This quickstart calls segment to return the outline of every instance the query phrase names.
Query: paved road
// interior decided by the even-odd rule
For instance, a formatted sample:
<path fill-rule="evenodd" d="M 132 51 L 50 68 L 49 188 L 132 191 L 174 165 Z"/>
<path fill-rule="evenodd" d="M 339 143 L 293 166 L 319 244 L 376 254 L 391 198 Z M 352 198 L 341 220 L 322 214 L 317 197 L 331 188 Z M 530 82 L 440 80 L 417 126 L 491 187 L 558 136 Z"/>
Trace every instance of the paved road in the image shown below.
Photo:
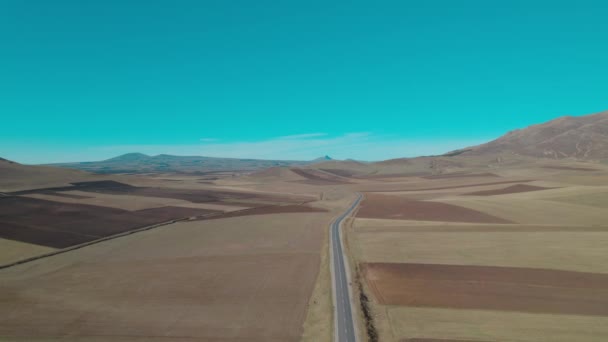
<path fill-rule="evenodd" d="M 353 316 L 349 292 L 350 276 L 347 272 L 347 265 L 345 265 L 345 259 L 342 246 L 340 226 L 344 219 L 349 216 L 359 203 L 362 198 L 362 194 L 357 194 L 357 198 L 349 208 L 331 224 L 331 243 L 333 259 L 332 264 L 332 270 L 334 301 L 335 341 L 340 342 L 356 342 L 355 324 L 354 321 L 356 316 Z"/>

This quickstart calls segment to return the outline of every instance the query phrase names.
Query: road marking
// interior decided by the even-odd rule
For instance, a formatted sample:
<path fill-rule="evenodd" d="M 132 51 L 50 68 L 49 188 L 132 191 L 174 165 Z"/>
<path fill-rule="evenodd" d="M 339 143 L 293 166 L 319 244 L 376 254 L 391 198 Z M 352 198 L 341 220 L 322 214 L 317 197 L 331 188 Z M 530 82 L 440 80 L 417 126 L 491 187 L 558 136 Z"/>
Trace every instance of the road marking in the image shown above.
<path fill-rule="evenodd" d="M 340 229 L 342 221 L 348 217 L 357 206 L 362 198 L 362 194 L 357 194 L 358 196 L 351 206 L 347 209 L 345 213 L 338 217 L 330 226 L 332 230 L 331 234 L 332 240 L 332 255 L 334 259 L 332 263 L 333 267 L 333 292 L 337 298 L 335 298 L 335 321 L 338 325 L 335 330 L 335 337 L 337 341 L 341 341 L 356 342 L 357 337 L 354 331 L 356 317 L 352 315 L 351 302 L 351 295 L 350 288 L 348 284 L 348 273 L 345 265 L 346 261 L 342 249 L 341 233 Z M 341 331 L 340 326 L 342 326 L 344 332 Z M 337 307 L 341 306 L 341 312 Z"/>

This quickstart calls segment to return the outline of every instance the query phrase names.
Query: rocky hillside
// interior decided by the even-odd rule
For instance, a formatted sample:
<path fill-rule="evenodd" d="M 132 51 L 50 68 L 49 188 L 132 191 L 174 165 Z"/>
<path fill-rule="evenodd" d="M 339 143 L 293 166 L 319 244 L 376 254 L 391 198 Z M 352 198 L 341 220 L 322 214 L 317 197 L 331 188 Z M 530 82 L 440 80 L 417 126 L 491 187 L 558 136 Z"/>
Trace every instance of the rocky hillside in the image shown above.
<path fill-rule="evenodd" d="M 541 124 L 518 130 L 512 131 L 501 137 L 488 143 L 448 153 L 447 155 L 476 155 L 508 153 L 533 157 L 542 157 L 556 159 L 572 158 L 586 160 L 608 160 L 608 111 L 596 114 L 578 117 L 566 116 Z"/>

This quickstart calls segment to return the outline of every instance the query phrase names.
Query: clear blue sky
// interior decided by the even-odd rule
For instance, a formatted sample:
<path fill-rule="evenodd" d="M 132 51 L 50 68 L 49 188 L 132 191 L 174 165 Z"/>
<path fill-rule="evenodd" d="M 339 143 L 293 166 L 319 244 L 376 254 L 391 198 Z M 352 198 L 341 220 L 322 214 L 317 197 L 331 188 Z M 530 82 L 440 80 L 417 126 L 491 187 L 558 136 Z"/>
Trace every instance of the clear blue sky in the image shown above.
<path fill-rule="evenodd" d="M 27 163 L 96 160 L 127 152 L 163 153 L 299 159 L 328 154 L 334 157 L 373 160 L 442 152 L 487 140 L 511 130 L 567 114 L 583 115 L 608 109 L 608 1 L 236 1 L 80 1 L 39 1 L 1 0 L 0 5 L 0 156 Z"/>

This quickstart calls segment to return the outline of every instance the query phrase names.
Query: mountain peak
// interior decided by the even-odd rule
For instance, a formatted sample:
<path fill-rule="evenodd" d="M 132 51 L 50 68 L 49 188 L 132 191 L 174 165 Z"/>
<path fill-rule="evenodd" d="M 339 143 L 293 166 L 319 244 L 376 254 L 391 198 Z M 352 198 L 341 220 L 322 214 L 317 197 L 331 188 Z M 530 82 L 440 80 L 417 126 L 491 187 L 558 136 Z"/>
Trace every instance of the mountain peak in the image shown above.
<path fill-rule="evenodd" d="M 316 163 L 320 162 L 329 161 L 333 160 L 330 156 L 326 155 L 325 156 L 317 158 L 311 161 L 312 163 Z"/>
<path fill-rule="evenodd" d="M 138 161 L 148 159 L 152 157 L 142 153 L 133 152 L 135 153 L 129 153 L 125 154 L 112 158 L 105 160 L 108 161 Z"/>

